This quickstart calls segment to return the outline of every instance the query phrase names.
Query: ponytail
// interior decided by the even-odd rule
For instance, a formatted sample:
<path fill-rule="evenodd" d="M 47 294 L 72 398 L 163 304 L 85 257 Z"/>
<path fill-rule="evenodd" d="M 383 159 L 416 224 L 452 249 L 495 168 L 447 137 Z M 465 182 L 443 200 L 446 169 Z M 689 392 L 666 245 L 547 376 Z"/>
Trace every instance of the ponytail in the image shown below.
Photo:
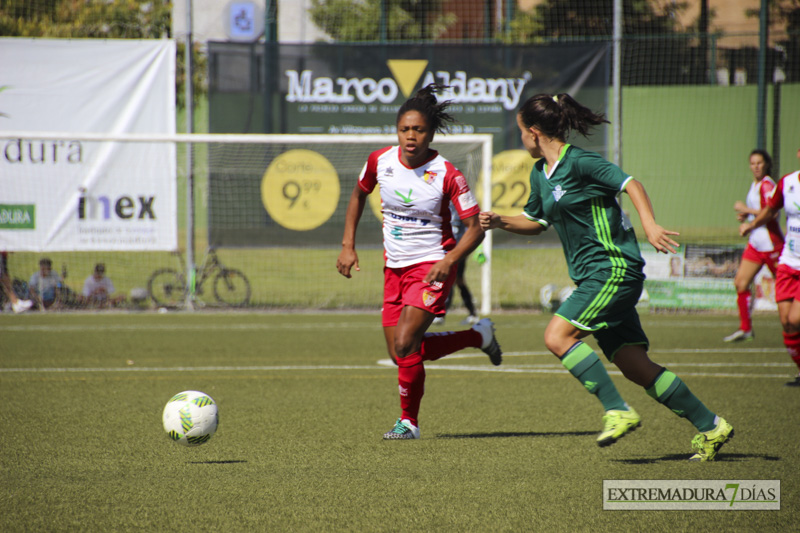
<path fill-rule="evenodd" d="M 434 83 L 426 86 L 419 90 L 413 97 L 402 104 L 397 113 L 397 122 L 406 112 L 414 110 L 425 116 L 431 129 L 435 132 L 445 132 L 447 129 L 447 122 L 456 122 L 455 118 L 445 111 L 449 106 L 451 102 L 447 101 L 439 102 L 435 94 L 445 92 L 450 87 Z"/>
<path fill-rule="evenodd" d="M 588 108 L 580 104 L 567 93 L 554 94 L 538 94 L 528 99 L 521 107 L 518 113 L 525 127 L 534 127 L 549 137 L 565 141 L 572 131 L 576 131 L 585 137 L 589 136 L 591 127 L 609 122 L 602 113 L 595 113 Z"/>

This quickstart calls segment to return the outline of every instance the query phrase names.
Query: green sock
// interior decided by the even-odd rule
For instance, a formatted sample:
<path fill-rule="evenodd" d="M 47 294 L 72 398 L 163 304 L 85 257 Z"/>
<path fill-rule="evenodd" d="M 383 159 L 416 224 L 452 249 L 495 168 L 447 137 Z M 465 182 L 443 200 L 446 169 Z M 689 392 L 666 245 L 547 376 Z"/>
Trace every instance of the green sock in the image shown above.
<path fill-rule="evenodd" d="M 707 408 L 690 390 L 680 378 L 665 368 L 652 385 L 646 389 L 647 394 L 670 409 L 679 416 L 687 419 L 701 432 L 709 431 L 716 427 L 715 419 L 716 415 Z"/>
<path fill-rule="evenodd" d="M 606 411 L 611 410 L 628 410 L 628 406 L 621 397 L 596 353 L 587 345 L 582 342 L 577 342 L 561 359 L 562 364 L 572 375 L 578 379 L 589 392 L 597 396 Z"/>

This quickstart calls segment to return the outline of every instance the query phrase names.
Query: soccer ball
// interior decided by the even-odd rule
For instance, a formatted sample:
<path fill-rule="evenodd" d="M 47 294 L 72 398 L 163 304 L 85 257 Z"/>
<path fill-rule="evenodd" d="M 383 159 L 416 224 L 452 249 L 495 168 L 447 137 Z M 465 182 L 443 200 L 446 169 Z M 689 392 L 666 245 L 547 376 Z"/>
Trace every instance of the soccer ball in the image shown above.
<path fill-rule="evenodd" d="M 216 431 L 218 424 L 218 409 L 216 404 L 210 396 L 200 391 L 184 391 L 173 396 L 167 403 L 163 412 L 163 426 L 169 438 L 176 442 L 185 446 L 198 446 L 208 441 Z"/>

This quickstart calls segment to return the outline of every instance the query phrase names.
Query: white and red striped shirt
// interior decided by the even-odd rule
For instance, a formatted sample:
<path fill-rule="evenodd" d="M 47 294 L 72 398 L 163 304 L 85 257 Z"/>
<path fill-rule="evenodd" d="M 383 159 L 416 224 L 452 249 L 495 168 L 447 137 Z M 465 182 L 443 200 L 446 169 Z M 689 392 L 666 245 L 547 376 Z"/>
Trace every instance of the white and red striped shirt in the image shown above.
<path fill-rule="evenodd" d="M 783 245 L 783 236 L 778 219 L 773 219 L 764 226 L 754 229 L 750 234 L 749 239 L 749 243 L 757 252 L 768 252 L 781 249 Z M 759 211 L 766 206 L 769 197 L 777 186 L 770 176 L 766 176 L 758 182 L 752 182 L 746 198 L 746 204 L 748 208 Z M 748 215 L 748 221 L 752 221 L 756 215 Z"/>
<path fill-rule="evenodd" d="M 401 146 L 393 146 L 372 152 L 360 174 L 358 184 L 364 192 L 371 193 L 377 184 L 380 188 L 381 203 L 383 216 L 383 231 L 386 266 L 390 268 L 399 268 L 427 261 L 439 261 L 456 244 L 450 223 L 450 201 L 454 205 L 461 219 L 479 214 L 479 207 L 463 174 L 434 150 L 428 160 L 416 168 L 409 168 L 400 161 Z"/>
<path fill-rule="evenodd" d="M 783 208 L 787 216 L 786 227 L 787 231 L 784 248 L 779 260 L 779 264 L 784 264 L 796 270 L 800 270 L 800 171 L 796 171 L 781 178 L 768 200 L 769 207 L 777 210 Z"/>

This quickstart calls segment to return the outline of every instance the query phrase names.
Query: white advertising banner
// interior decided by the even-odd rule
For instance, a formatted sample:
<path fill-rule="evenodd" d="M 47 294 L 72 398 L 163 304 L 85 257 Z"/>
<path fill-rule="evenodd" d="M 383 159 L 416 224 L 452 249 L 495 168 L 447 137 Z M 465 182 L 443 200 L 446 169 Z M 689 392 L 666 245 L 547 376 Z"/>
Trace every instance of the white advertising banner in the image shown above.
<path fill-rule="evenodd" d="M 0 131 L 71 132 L 59 140 L 16 138 L 0 140 L 0 251 L 136 251 L 177 249 L 177 174 L 174 143 L 93 142 L 77 140 L 81 133 L 108 134 L 146 133 L 175 134 L 175 42 L 170 40 L 67 40 L 0 38 Z"/>

